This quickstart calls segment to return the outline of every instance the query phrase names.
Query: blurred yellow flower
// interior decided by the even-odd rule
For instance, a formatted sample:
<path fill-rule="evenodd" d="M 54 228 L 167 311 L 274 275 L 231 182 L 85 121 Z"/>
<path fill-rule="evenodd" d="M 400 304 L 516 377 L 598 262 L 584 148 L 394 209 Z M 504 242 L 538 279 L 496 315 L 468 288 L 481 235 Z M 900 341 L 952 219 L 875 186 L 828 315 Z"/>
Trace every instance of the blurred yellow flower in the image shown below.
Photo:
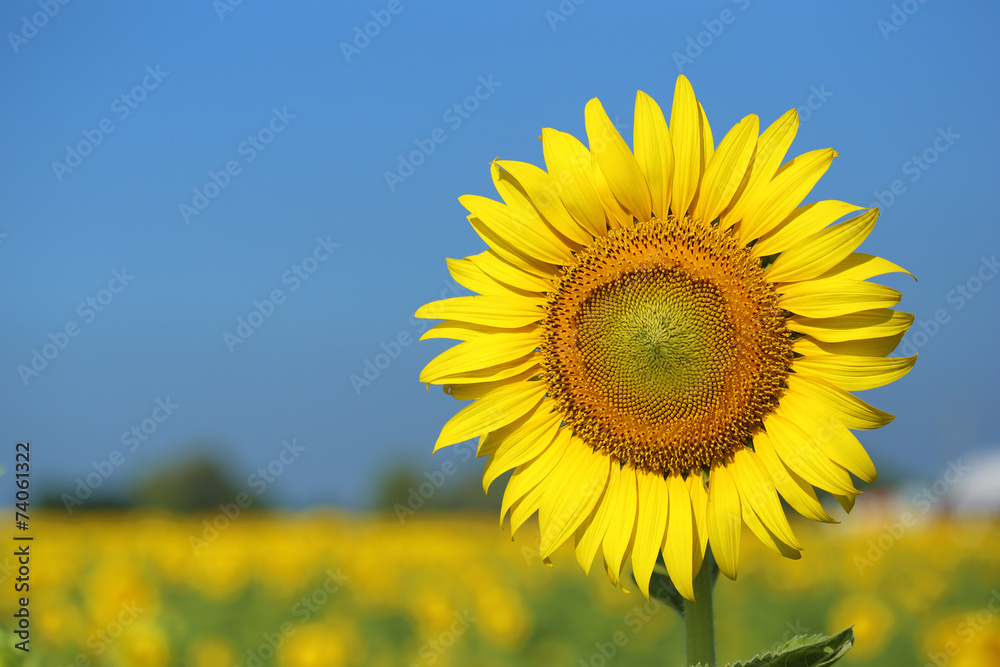
<path fill-rule="evenodd" d="M 153 622 L 145 621 L 140 621 L 126 631 L 117 642 L 112 644 L 110 654 L 120 656 L 125 664 L 131 667 L 167 667 L 171 660 L 171 651 L 168 637 L 165 631 Z"/>
<path fill-rule="evenodd" d="M 186 665 L 190 667 L 229 667 L 238 661 L 238 655 L 233 643 L 223 636 L 201 636 L 188 649 Z"/>
<path fill-rule="evenodd" d="M 364 655 L 358 653 L 361 647 L 356 636 L 356 631 L 352 623 L 341 619 L 335 619 L 296 628 L 294 634 L 290 635 L 279 651 L 280 663 L 281 667 L 345 667 L 364 664 Z"/>
<path fill-rule="evenodd" d="M 476 601 L 477 619 L 482 628 L 481 636 L 493 645 L 509 649 L 521 645 L 528 635 L 531 627 L 530 612 L 516 592 L 494 585 L 486 588 L 477 594 Z"/>
<path fill-rule="evenodd" d="M 891 636 L 896 616 L 887 606 L 876 597 L 865 594 L 853 594 L 839 601 L 831 613 L 829 623 L 830 627 L 839 628 L 854 626 L 855 643 L 850 655 L 855 658 L 867 659 L 880 655 L 884 648 L 887 640 Z"/>

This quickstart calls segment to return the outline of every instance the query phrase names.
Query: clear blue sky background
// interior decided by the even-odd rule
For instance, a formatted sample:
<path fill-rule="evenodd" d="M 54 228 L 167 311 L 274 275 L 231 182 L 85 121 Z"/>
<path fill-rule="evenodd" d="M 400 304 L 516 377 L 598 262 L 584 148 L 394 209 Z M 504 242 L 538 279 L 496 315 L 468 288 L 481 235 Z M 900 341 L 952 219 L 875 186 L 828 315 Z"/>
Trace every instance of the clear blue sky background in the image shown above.
<path fill-rule="evenodd" d="M 467 192 L 493 196 L 487 163 L 496 156 L 541 163 L 540 128 L 554 127 L 583 136 L 584 103 L 597 95 L 630 140 L 635 91 L 642 88 L 668 109 L 678 68 L 674 52 L 693 56 L 682 64 L 719 137 L 748 112 L 768 123 L 790 107 L 802 107 L 803 121 L 792 154 L 833 145 L 841 155 L 811 196 L 869 204 L 899 180 L 894 202 L 883 194 L 882 217 L 863 250 L 889 257 L 920 278 L 888 277 L 905 295 L 900 307 L 928 321 L 940 310 L 948 320 L 924 343 L 916 369 L 904 380 L 865 397 L 899 416 L 891 426 L 863 437 L 879 467 L 933 478 L 949 460 L 1000 440 L 997 330 L 1000 325 L 1000 276 L 983 283 L 970 301 L 948 293 L 980 271 L 981 259 L 1000 252 L 997 207 L 1000 99 L 997 84 L 999 6 L 992 2 L 909 2 L 892 32 L 893 2 L 789 2 L 617 3 L 588 0 L 558 23 L 559 2 L 403 3 L 401 12 L 347 62 L 341 46 L 389 3 L 281 3 L 248 0 L 220 17 L 211 0 L 177 3 L 68 3 L 35 32 L 23 27 L 40 5 L 16 0 L 0 8 L 0 132 L 0 234 L 0 397 L 4 464 L 10 469 L 16 440 L 32 440 L 34 481 L 65 490 L 116 449 L 125 459 L 107 485 L 124 485 L 209 441 L 230 460 L 240 483 L 293 438 L 307 449 L 266 491 L 274 501 L 365 503 L 381 468 L 401 458 L 431 470 L 442 463 L 428 454 L 441 425 L 460 404 L 417 383 L 418 370 L 447 344 L 441 340 L 408 346 L 358 395 L 350 380 L 394 338 L 418 333 L 410 314 L 447 288 L 445 260 L 483 250 L 455 198 Z M 250 338 L 230 352 L 222 337 L 276 288 L 286 299 Z M 392 192 L 383 175 L 439 127 L 448 139 Z M 178 209 L 231 160 L 241 170 L 188 225 Z M 24 382 L 17 369 L 71 322 L 80 330 L 38 375 Z M 79 165 L 59 179 L 51 166 L 106 118 L 114 127 Z M 179 406 L 135 452 L 122 445 L 121 434 L 153 414 L 157 399 L 169 399 Z M 282 276 L 314 251 L 317 236 L 341 244 L 296 291 Z M 490 77 L 500 85 L 458 126 L 443 115 Z M 243 142 L 270 123 L 274 109 L 295 115 L 252 160 Z M 102 297 L 114 270 L 123 269 L 135 278 L 93 318 L 79 303 Z M 125 118 L 118 98 L 144 82 L 148 67 L 168 73 Z M 924 171 L 907 162 L 927 149 L 936 160 Z M 953 137 L 945 152 L 934 154 L 935 139 L 950 128 Z"/>

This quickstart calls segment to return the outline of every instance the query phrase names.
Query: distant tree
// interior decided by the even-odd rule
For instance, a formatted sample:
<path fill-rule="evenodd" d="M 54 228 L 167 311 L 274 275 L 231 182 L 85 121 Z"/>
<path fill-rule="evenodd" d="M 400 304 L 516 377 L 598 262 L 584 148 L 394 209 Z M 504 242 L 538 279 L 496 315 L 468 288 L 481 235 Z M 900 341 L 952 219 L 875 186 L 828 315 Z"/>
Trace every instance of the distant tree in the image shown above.
<path fill-rule="evenodd" d="M 150 474 L 136 486 L 133 499 L 135 504 L 161 508 L 179 512 L 199 512 L 217 508 L 219 504 L 233 502 L 234 498 L 244 490 L 232 482 L 224 466 L 212 456 L 202 454 L 182 461 Z"/>
<path fill-rule="evenodd" d="M 495 481 L 488 496 L 483 493 L 481 477 L 482 469 L 474 460 L 460 464 L 453 460 L 450 465 L 444 464 L 445 459 L 436 465 L 424 469 L 414 462 L 395 463 L 384 470 L 377 481 L 374 505 L 377 510 L 398 514 L 399 506 L 411 510 L 444 512 L 478 510 L 489 511 L 499 511 L 507 474 Z"/>

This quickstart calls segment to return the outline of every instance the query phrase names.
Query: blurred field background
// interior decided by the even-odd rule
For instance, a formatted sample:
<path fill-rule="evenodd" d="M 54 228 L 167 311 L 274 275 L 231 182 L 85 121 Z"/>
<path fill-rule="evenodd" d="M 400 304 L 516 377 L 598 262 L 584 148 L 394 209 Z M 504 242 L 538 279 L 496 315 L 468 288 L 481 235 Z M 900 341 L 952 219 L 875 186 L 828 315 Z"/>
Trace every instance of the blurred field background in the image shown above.
<path fill-rule="evenodd" d="M 585 578 L 568 547 L 557 553 L 551 569 L 538 560 L 536 525 L 531 521 L 512 540 L 493 507 L 473 507 L 483 502 L 477 478 L 459 473 L 432 494 L 411 471 L 388 472 L 377 506 L 366 511 L 311 510 L 295 512 L 234 504 L 224 481 L 206 482 L 222 473 L 203 460 L 145 481 L 139 507 L 122 509 L 137 499 L 97 499 L 93 506 L 70 513 L 54 506 L 32 517 L 32 650 L 27 661 L 11 652 L 12 637 L 3 638 L 3 664 L 52 667 L 75 665 L 227 667 L 265 665 L 288 667 L 382 666 L 683 665 L 683 623 L 671 608 L 610 586 L 598 563 Z M 832 633 L 854 624 L 858 643 L 841 665 L 990 667 L 1000 664 L 1000 521 L 997 513 L 964 511 L 953 493 L 935 497 L 935 486 L 898 484 L 871 488 L 842 525 L 793 524 L 807 551 L 799 562 L 779 558 L 745 531 L 738 582 L 721 579 L 715 591 L 720 661 L 740 660 L 799 634 Z M 14 607 L 6 594 L 1 611 L 6 634 Z M 0 564 L 5 589 L 14 573 L 9 555 Z M 491 505 L 501 497 L 496 487 L 487 502 Z"/>

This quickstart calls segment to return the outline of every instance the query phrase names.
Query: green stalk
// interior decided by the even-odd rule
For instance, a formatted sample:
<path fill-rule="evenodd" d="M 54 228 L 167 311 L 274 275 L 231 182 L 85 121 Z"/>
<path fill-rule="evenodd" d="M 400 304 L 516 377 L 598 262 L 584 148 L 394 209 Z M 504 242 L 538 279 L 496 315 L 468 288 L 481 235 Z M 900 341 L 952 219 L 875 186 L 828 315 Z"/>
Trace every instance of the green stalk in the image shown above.
<path fill-rule="evenodd" d="M 693 583 L 695 602 L 685 600 L 684 606 L 685 612 L 687 665 L 691 666 L 700 664 L 712 667 L 716 666 L 712 593 L 713 582 L 712 571 L 714 564 L 710 551 L 708 552 L 700 570 Z"/>

